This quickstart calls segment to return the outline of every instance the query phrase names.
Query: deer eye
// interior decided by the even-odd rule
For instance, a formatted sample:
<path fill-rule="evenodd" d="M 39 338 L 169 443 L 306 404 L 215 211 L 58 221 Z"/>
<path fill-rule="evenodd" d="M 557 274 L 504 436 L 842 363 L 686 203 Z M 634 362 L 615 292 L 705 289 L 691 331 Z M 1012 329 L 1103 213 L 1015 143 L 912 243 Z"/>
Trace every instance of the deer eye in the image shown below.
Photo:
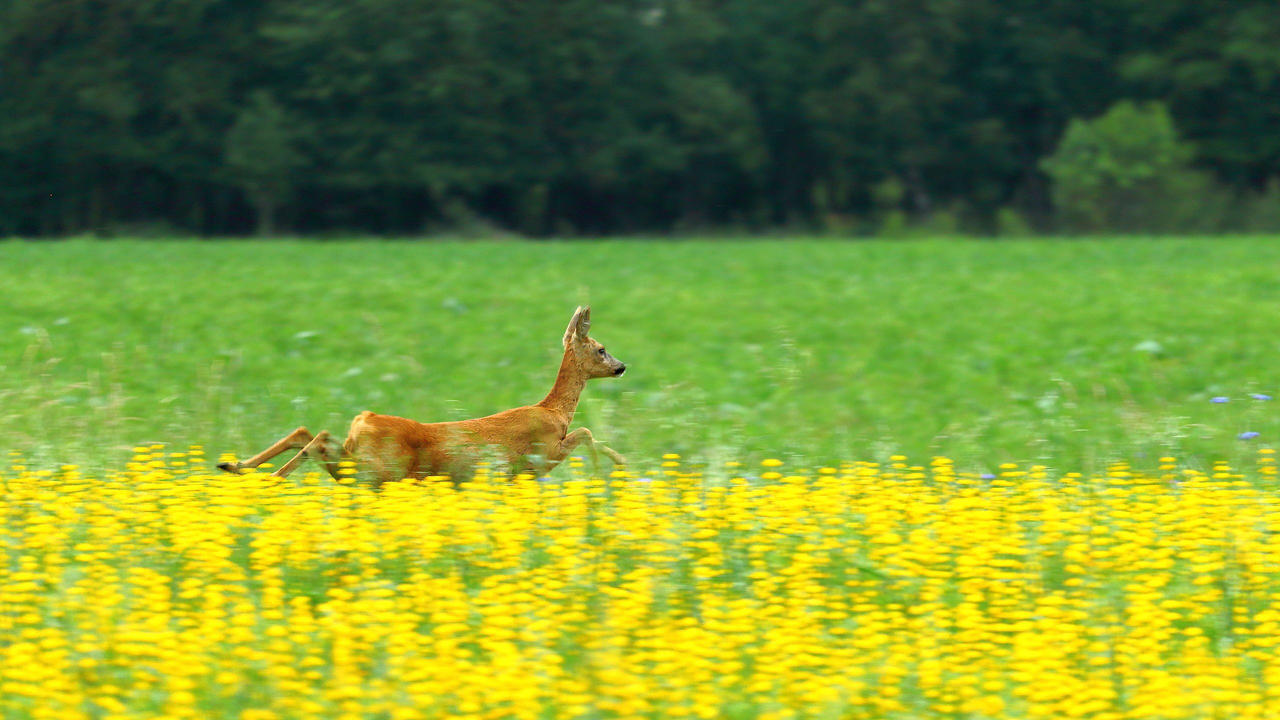
<path fill-rule="evenodd" d="M 602 356 L 606 354 L 606 352 L 604 348 L 599 348 L 598 350 L 598 354 Z"/>

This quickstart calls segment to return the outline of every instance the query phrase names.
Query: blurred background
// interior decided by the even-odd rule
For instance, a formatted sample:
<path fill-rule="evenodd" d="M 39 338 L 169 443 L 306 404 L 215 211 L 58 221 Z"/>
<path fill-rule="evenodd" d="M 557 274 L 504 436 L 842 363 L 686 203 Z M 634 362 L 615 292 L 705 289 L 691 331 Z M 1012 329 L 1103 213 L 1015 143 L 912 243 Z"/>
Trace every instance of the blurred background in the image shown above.
<path fill-rule="evenodd" d="M 791 231 L 857 235 L 1280 231 L 1280 5 L 1273 0 L 1208 3 L 1192 0 L 856 0 L 250 0 L 5 0 L 0 5 L 0 235 L 52 237 L 72 235 L 455 234 L 541 236 Z"/>

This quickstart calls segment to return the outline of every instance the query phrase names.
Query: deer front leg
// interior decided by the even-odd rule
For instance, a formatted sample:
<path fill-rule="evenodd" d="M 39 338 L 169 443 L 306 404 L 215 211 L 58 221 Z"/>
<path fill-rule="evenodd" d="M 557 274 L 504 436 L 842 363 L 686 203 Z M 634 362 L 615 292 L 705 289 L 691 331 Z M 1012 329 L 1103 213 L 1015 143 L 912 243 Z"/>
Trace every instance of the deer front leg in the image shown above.
<path fill-rule="evenodd" d="M 306 427 L 299 427 L 289 434 L 258 454 L 243 462 L 226 462 L 218 464 L 218 468 L 224 471 L 235 474 L 243 474 L 243 471 L 254 468 L 288 450 L 305 448 L 314 438 Z"/>
<path fill-rule="evenodd" d="M 602 443 L 595 441 L 591 431 L 585 427 L 569 432 L 561 442 L 553 459 L 558 462 L 568 455 L 571 450 L 585 440 L 588 445 L 594 457 L 598 451 L 607 455 L 615 465 L 624 465 L 626 461 L 624 457 Z"/>

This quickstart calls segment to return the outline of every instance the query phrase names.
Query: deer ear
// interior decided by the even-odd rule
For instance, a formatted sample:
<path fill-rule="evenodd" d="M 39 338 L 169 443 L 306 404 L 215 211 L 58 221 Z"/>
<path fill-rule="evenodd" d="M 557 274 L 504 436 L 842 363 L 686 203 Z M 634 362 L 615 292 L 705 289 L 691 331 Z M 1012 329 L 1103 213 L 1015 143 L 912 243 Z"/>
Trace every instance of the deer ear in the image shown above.
<path fill-rule="evenodd" d="M 584 339 L 588 337 L 590 326 L 590 306 L 582 306 L 579 311 L 575 316 L 577 324 L 577 333 L 580 338 Z"/>
<path fill-rule="evenodd" d="M 586 337 L 586 330 L 580 330 L 583 322 L 583 318 L 589 313 L 589 309 L 579 306 L 570 320 L 565 332 L 563 339 L 563 344 L 566 349 L 574 338 L 576 333 L 579 337 Z M 585 324 L 589 329 L 589 320 Z"/>

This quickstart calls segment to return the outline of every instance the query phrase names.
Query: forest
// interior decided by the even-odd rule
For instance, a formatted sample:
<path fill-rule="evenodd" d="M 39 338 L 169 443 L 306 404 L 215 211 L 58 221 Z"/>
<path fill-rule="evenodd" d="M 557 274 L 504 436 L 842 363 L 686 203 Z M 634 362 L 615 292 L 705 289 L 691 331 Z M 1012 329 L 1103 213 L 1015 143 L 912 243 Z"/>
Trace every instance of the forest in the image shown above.
<path fill-rule="evenodd" d="M 610 0 L 5 0 L 0 5 L 0 237 L 143 236 L 505 234 L 530 237 L 801 231 L 847 235 L 1275 232 L 1280 229 L 1280 5 L 1271 0 L 1207 3 L 1188 0 Z"/>

